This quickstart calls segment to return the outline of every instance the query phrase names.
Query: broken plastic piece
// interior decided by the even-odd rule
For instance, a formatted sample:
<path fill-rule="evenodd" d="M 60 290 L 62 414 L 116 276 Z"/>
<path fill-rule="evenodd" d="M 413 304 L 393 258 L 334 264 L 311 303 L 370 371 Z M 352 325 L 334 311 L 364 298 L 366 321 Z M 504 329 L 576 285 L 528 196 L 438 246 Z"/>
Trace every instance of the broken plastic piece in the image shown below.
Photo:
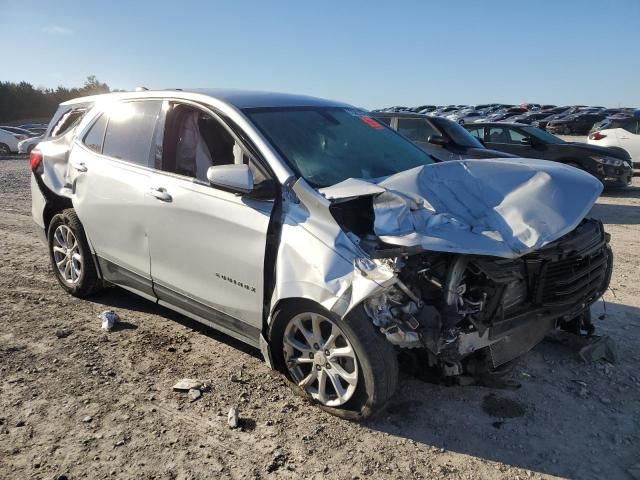
<path fill-rule="evenodd" d="M 579 354 L 580 358 L 586 363 L 592 363 L 602 359 L 607 361 L 610 363 L 616 363 L 618 357 L 617 348 L 614 342 L 610 337 L 605 335 L 600 337 L 594 337 L 590 343 L 580 349 Z"/>
<path fill-rule="evenodd" d="M 238 417 L 237 410 L 235 407 L 231 407 L 228 413 L 227 423 L 230 428 L 234 429 L 238 427 Z"/>
<path fill-rule="evenodd" d="M 102 320 L 101 328 L 107 331 L 111 331 L 116 323 L 120 321 L 118 314 L 111 310 L 106 310 L 101 313 L 98 317 Z"/>
<path fill-rule="evenodd" d="M 200 389 L 202 385 L 201 381 L 195 379 L 183 378 L 173 386 L 173 391 L 188 391 L 192 389 Z"/>

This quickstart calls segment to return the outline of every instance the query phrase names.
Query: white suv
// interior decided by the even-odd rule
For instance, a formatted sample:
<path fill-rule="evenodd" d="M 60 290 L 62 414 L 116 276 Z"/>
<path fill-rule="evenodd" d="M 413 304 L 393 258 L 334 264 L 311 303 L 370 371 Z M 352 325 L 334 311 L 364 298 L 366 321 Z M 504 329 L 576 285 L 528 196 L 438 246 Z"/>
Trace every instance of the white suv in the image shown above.
<path fill-rule="evenodd" d="M 590 133 L 588 139 L 588 143 L 595 145 L 615 148 L 625 150 L 631 157 L 634 162 L 640 162 L 640 111 L 637 111 L 634 117 L 616 119 L 616 118 L 607 119 L 599 124 L 597 130 Z"/>
<path fill-rule="evenodd" d="M 591 330 L 589 306 L 607 289 L 613 260 L 601 222 L 583 218 L 602 190 L 601 182 L 581 171 L 555 163 L 524 159 L 473 160 L 436 163 L 413 143 L 361 110 L 346 104 L 302 96 L 250 92 L 209 90 L 205 91 L 156 91 L 110 94 L 91 99 L 91 107 L 75 127 L 40 143 L 31 154 L 33 217 L 47 243 L 53 270 L 61 286 L 74 296 L 88 296 L 106 285 L 117 285 L 260 348 L 266 361 L 323 408 L 348 418 L 363 418 L 380 409 L 394 393 L 398 377 L 397 351 L 416 355 L 422 367 L 449 376 L 492 374 L 537 344 L 550 329 Z M 71 110 L 77 101 L 62 105 L 49 130 Z"/>

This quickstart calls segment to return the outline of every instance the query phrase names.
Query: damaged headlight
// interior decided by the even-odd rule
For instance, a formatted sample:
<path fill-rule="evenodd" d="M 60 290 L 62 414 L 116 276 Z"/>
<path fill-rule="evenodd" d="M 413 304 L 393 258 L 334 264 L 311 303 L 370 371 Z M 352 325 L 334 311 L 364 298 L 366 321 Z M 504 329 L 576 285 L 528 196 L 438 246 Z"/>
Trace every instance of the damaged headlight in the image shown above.
<path fill-rule="evenodd" d="M 608 165 L 618 167 L 623 166 L 625 162 L 623 160 L 609 157 L 591 156 L 590 158 L 595 161 L 599 163 L 604 165 Z"/>

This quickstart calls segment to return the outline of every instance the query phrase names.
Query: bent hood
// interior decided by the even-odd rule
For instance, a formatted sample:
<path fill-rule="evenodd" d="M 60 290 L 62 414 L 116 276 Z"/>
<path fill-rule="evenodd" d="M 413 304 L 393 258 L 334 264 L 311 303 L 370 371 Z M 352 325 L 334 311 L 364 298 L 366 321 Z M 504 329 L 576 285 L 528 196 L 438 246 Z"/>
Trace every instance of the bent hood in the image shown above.
<path fill-rule="evenodd" d="M 573 230 L 587 214 L 604 187 L 597 179 L 583 171 L 554 162 L 528 159 L 502 159 L 498 160 L 465 160 L 444 162 L 415 168 L 378 180 L 349 179 L 320 191 L 326 198 L 333 201 L 360 196 L 372 196 L 375 234 L 386 244 L 410 247 L 419 246 L 426 250 L 487 255 L 509 258 L 518 257 L 540 248 Z"/>

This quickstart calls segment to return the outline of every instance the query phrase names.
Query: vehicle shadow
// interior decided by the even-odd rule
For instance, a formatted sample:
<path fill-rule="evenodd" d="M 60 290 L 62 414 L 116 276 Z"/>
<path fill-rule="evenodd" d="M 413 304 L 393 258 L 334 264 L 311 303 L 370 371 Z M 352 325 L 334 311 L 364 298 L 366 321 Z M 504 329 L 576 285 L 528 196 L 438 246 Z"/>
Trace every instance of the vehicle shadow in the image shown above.
<path fill-rule="evenodd" d="M 640 198 L 640 186 L 627 186 L 629 187 L 617 188 L 608 188 L 603 191 L 601 195 L 602 197 L 619 198 Z"/>
<path fill-rule="evenodd" d="M 576 351 L 569 345 L 545 341 L 524 357 L 515 368 L 513 376 L 522 386 L 518 389 L 494 389 L 476 386 L 446 386 L 420 381 L 413 377 L 404 376 L 400 389 L 382 417 L 366 423 L 369 428 L 430 447 L 435 455 L 450 451 L 533 471 L 548 475 L 573 478 L 603 478 L 597 472 L 607 472 L 607 478 L 626 478 L 625 469 L 637 461 L 632 444 L 610 442 L 609 438 L 634 438 L 637 433 L 633 420 L 635 402 L 640 401 L 640 395 L 636 389 L 623 387 L 636 368 L 633 364 L 634 346 L 640 339 L 640 309 L 625 305 L 606 303 L 607 319 L 596 333 L 609 334 L 618 345 L 620 354 L 617 365 L 605 363 L 584 364 L 578 359 Z M 593 309 L 594 318 L 602 314 L 603 307 L 600 301 Z M 622 332 L 620 323 L 630 326 Z"/>
<path fill-rule="evenodd" d="M 633 225 L 640 224 L 640 206 L 630 205 L 620 205 L 614 204 L 598 203 L 593 206 L 588 216 L 598 218 L 605 224 Z"/>
<path fill-rule="evenodd" d="M 137 295 L 119 287 L 109 287 L 86 299 L 90 302 L 101 305 L 108 309 L 116 310 L 121 309 L 161 316 L 168 320 L 175 321 L 183 326 L 217 341 L 228 345 L 254 357 L 262 360 L 262 356 L 259 350 L 243 342 L 189 318 L 183 315 Z M 117 323 L 113 330 L 138 329 L 137 325 L 122 321 Z"/>

